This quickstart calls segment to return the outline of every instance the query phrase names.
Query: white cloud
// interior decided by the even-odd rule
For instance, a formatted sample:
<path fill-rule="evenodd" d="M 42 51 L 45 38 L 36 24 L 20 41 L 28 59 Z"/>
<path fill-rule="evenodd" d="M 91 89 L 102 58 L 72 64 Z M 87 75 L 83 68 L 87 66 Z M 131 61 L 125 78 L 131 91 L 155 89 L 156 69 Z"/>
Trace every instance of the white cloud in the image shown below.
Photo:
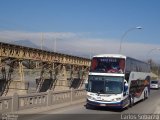
<path fill-rule="evenodd" d="M 82 33 L 64 32 L 46 32 L 48 33 L 43 33 L 44 39 L 44 46 L 45 46 L 53 50 L 54 50 L 55 42 L 56 39 L 56 51 L 60 52 L 64 52 L 69 54 L 78 55 L 76 56 L 82 55 L 86 57 L 92 56 L 96 54 L 111 53 L 117 53 L 119 52 L 120 42 L 119 40 L 113 39 L 99 39 L 84 37 L 88 34 L 92 34 L 90 33 Z M 154 48 L 158 48 L 159 46 L 160 45 L 152 44 L 138 43 L 134 43 L 124 42 L 122 45 L 122 54 L 124 54 L 133 57 L 145 60 L 147 57 L 151 57 L 158 60 L 159 59 L 158 54 L 150 54 L 149 56 L 147 55 L 150 50 Z M 36 44 L 40 46 L 41 44 L 42 37 L 42 33 L 38 32 L 32 32 L 12 31 L 0 31 L 0 41 L 4 42 L 8 42 L 18 40 L 29 40 Z"/>
<path fill-rule="evenodd" d="M 23 40 L 32 40 L 34 42 L 39 42 L 42 38 L 42 33 L 44 37 L 44 39 L 49 40 L 49 39 L 62 38 L 60 39 L 75 37 L 76 35 L 75 33 L 67 32 L 49 32 L 45 33 L 39 32 L 30 32 L 14 31 L 0 31 L 0 39 L 3 41 L 8 41 Z"/>

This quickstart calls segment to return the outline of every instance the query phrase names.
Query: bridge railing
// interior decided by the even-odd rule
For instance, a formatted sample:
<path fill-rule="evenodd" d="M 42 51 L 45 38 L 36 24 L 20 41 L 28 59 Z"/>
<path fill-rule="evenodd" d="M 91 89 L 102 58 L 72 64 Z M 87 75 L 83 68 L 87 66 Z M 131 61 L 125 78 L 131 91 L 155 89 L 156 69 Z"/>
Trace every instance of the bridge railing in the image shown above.
<path fill-rule="evenodd" d="M 0 97 L 0 113 L 11 112 L 12 111 L 13 99 L 10 95 L 9 97 Z"/>
<path fill-rule="evenodd" d="M 72 90 L 57 92 L 50 91 L 39 93 L 34 93 L 26 95 L 18 95 L 16 92 L 13 96 L 5 97 L 0 97 L 0 113 L 13 112 L 21 110 L 28 109 L 36 107 L 45 107 L 53 105 L 53 106 L 56 105 L 64 103 L 71 103 L 77 100 L 79 100 L 85 98 L 86 94 L 86 91 L 83 89 L 74 90 L 70 89 Z"/>

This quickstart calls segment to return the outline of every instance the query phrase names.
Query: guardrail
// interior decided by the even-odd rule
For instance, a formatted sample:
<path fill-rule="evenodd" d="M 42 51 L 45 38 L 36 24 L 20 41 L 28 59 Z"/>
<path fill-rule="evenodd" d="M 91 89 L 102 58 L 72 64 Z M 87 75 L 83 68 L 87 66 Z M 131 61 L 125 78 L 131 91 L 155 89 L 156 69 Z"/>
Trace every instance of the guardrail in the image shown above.
<path fill-rule="evenodd" d="M 36 107 L 45 107 L 49 106 L 54 105 L 65 103 L 72 103 L 74 101 L 84 98 L 86 96 L 86 92 L 85 89 L 72 90 L 71 88 L 71 90 L 58 92 L 49 91 L 40 93 L 36 93 L 25 95 L 18 95 L 16 92 L 13 96 L 5 97 L 0 97 L 0 113 L 13 112 L 17 111 L 31 108 Z"/>

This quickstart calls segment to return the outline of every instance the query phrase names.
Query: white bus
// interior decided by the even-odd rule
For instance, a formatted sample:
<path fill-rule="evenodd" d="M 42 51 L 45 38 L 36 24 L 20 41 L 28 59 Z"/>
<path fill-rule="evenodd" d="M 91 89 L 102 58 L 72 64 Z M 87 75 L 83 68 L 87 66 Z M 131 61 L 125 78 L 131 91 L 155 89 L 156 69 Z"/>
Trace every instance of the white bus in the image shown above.
<path fill-rule="evenodd" d="M 87 108 L 91 106 L 102 106 L 112 108 L 118 108 L 122 109 L 126 107 L 131 106 L 136 102 L 148 98 L 150 90 L 150 68 L 149 64 L 126 56 L 118 54 L 102 54 L 104 55 L 99 55 L 95 56 L 92 58 L 90 70 L 88 78 L 88 82 L 86 86 L 87 94 L 87 102 L 86 106 Z"/>

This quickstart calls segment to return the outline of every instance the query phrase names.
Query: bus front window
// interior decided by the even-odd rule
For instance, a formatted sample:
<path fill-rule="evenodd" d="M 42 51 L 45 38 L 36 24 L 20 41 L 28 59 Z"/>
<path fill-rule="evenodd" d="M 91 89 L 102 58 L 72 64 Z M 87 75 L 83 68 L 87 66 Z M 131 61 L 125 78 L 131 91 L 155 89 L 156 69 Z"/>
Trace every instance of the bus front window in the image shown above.
<path fill-rule="evenodd" d="M 120 94 L 121 93 L 123 89 L 122 84 L 122 82 L 116 81 L 106 81 L 105 84 L 106 82 L 105 86 L 107 95 L 108 94 Z"/>
<path fill-rule="evenodd" d="M 89 79 L 89 92 L 97 93 L 102 94 L 118 94 L 122 93 L 123 89 L 123 77 L 114 77 L 98 76 L 90 76 Z"/>
<path fill-rule="evenodd" d="M 104 81 L 91 80 L 89 83 L 89 91 L 94 93 L 103 94 L 105 93 L 104 85 L 105 87 Z"/>

